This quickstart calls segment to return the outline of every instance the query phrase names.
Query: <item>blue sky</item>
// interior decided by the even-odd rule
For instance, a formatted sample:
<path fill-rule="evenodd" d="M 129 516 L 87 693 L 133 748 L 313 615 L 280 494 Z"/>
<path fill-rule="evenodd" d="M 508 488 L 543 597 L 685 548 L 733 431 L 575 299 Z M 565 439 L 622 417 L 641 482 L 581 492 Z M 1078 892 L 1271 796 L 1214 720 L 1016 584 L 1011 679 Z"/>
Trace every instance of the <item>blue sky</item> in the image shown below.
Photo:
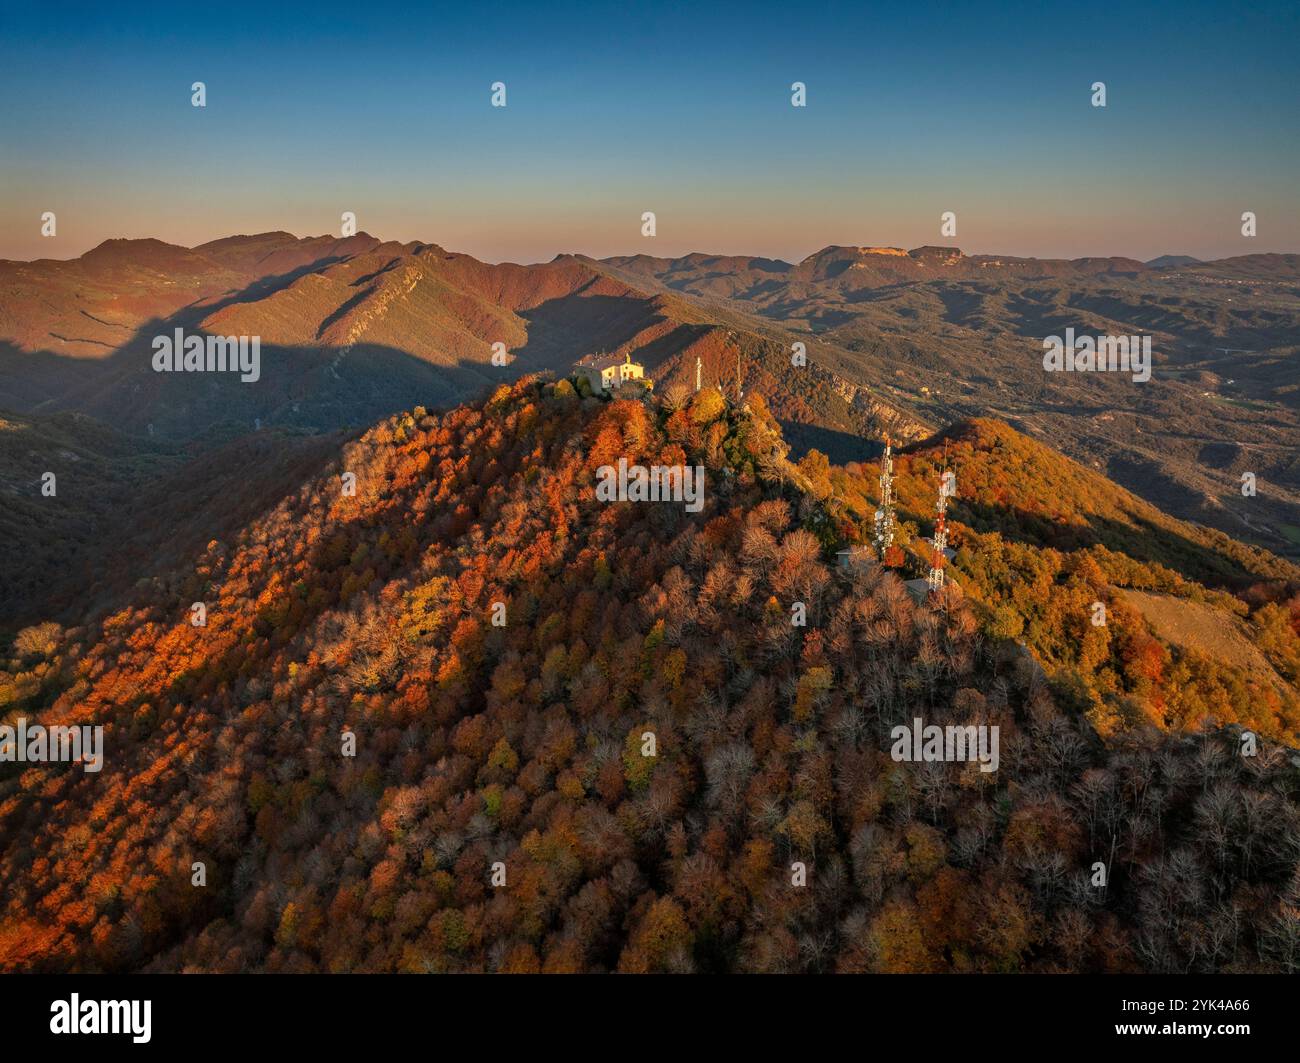
<path fill-rule="evenodd" d="M 405 7 L 378 2 L 346 5 L 3 5 L 0 75 L 0 258 L 71 257 L 111 236 L 153 236 L 188 245 L 228 234 L 283 229 L 302 234 L 337 231 L 342 210 L 356 211 L 361 228 L 385 238 L 429 240 L 492 260 L 542 261 L 559 252 L 678 254 L 694 250 L 799 258 L 829 243 L 890 244 L 954 243 L 970 252 L 1047 255 L 1192 253 L 1203 257 L 1300 248 L 1300 5 L 1258 5 L 1243 13 L 1224 5 L 1037 4 L 935 5 L 490 4 Z M 58 237 L 40 238 L 41 211 L 57 212 Z M 1240 236 L 1241 211 L 1258 213 L 1259 237 Z M 939 214 L 957 212 L 957 238 L 940 238 Z M 791 82 L 807 83 L 808 107 L 790 107 Z M 506 82 L 508 107 L 490 107 L 491 82 Z M 1105 81 L 1109 106 L 1092 108 L 1090 85 Z M 206 82 L 208 107 L 190 106 L 190 85 Z M 656 211 L 658 235 L 641 237 L 642 211 Z"/>

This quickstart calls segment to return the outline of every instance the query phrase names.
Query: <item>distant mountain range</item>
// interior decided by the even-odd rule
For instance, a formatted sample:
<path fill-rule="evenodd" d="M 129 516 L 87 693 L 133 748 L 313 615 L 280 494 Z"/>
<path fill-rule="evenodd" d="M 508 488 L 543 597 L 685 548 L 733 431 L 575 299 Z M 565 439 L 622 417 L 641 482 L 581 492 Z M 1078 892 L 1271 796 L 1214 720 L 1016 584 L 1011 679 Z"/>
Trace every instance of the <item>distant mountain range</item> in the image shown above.
<path fill-rule="evenodd" d="M 998 417 L 1056 446 L 1175 514 L 1300 557 L 1300 255 L 1264 254 L 1201 263 L 1184 256 L 1055 260 L 964 254 L 956 248 L 828 247 L 795 264 L 764 258 L 695 254 L 669 259 L 638 255 L 599 260 L 565 254 L 544 265 L 487 264 L 432 244 L 267 234 L 226 238 L 188 249 L 152 240 L 110 240 L 73 261 L 0 262 L 0 409 L 36 417 L 62 412 L 88 414 L 130 435 L 180 443 L 275 425 L 316 431 L 361 426 L 417 402 L 446 407 L 531 370 L 563 372 L 579 357 L 600 351 L 633 355 L 662 386 L 693 385 L 697 357 L 706 381 L 762 388 L 797 453 L 815 445 L 839 462 L 869 456 L 883 433 L 914 440 L 955 419 Z M 260 336 L 266 370 L 255 386 L 224 376 L 194 381 L 151 371 L 151 343 L 176 328 L 211 334 Z M 1116 375 L 1044 373 L 1041 339 L 1069 328 L 1081 333 L 1152 335 L 1156 363 L 1152 380 L 1142 385 Z M 1261 489 L 1247 505 L 1239 491 L 1242 473 L 1254 472 Z M 807 346 L 808 367 L 792 370 L 789 354 L 797 341 Z M 492 365 L 494 343 L 505 344 L 509 365 Z"/>

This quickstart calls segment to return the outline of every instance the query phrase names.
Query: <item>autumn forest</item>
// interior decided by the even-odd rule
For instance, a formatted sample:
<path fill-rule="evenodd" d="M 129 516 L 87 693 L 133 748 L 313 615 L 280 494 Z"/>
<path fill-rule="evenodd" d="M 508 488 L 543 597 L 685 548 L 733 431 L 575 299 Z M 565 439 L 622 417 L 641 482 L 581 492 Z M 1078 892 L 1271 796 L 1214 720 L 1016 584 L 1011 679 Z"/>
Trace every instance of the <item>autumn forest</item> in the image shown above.
<path fill-rule="evenodd" d="M 900 555 L 885 566 L 869 555 L 880 446 L 865 441 L 861 460 L 836 466 L 814 448 L 796 461 L 759 392 L 738 401 L 714 388 L 610 400 L 543 373 L 439 414 L 418 407 L 334 440 L 274 505 L 161 574 L 137 581 L 96 614 L 28 623 L 0 651 L 0 718 L 104 727 L 105 770 L 91 774 L 60 764 L 0 764 L 0 971 L 559 972 L 1295 972 L 1300 966 L 1300 700 L 1300 570 L 1264 550 L 1176 520 L 999 421 L 965 421 L 896 454 Z M 596 469 L 619 461 L 704 468 L 704 508 L 596 500 Z M 1000 767 L 892 758 L 890 731 L 915 720 L 999 729 Z M 950 583 L 938 596 L 912 594 L 906 582 L 925 575 L 939 476 L 953 469 Z M 1165 622 L 1170 602 L 1207 628 L 1190 634 Z"/>

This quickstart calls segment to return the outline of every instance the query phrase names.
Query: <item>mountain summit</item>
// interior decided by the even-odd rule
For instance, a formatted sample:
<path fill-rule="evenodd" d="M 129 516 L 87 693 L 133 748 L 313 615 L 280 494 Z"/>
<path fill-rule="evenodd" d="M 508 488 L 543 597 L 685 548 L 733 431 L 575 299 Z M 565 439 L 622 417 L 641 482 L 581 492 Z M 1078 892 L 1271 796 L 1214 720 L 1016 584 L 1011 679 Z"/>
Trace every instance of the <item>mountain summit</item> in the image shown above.
<path fill-rule="evenodd" d="M 1268 734 L 1296 728 L 1295 702 L 1259 701 L 1267 680 L 1164 643 L 1115 589 L 1121 582 L 1228 608 L 1228 599 L 1192 580 L 1263 577 L 1268 560 L 1181 546 L 1176 527 L 1146 540 L 1120 530 L 1119 506 L 1141 522 L 1146 511 L 1003 426 L 967 425 L 899 456 L 903 543 L 918 546 L 942 455 L 957 469 L 954 576 L 965 593 L 915 603 L 895 570 L 827 562 L 837 543 L 868 533 L 858 498 L 869 471 L 831 469 L 815 451 L 795 465 L 783 459 L 779 428 L 756 393 L 739 409 L 708 388 L 681 405 L 579 398 L 570 384 L 525 380 L 440 416 L 414 409 L 345 442 L 267 511 L 75 627 L 48 622 L 19 633 L 0 681 L 7 716 L 101 726 L 113 770 L 95 774 L 35 764 L 0 769 L 0 820 L 5 832 L 0 970 L 915 971 L 1281 969 L 1300 816 L 1285 790 L 1291 768 Z M 599 500 L 598 469 L 616 462 L 701 468 L 704 506 Z M 895 731 L 919 718 L 935 726 L 996 728 L 997 770 L 901 761 Z M 1253 612 L 1256 643 L 1294 682 L 1294 605 Z M 1263 733 L 1261 760 L 1243 766 L 1222 690 L 1251 689 L 1238 710 Z M 1072 600 L 1110 602 L 1114 623 L 1074 648 Z M 1024 510 L 1037 476 L 1077 481 L 1050 520 Z M 1239 931 L 1211 954 L 1194 951 L 1231 904 Z M 1120 867 L 1104 895 L 1088 893 L 1088 867 L 1099 855 Z M 1060 594 L 1022 598 L 1004 568 L 1058 585 Z M 1161 898 L 1188 885 L 1222 900 L 1171 910 Z M 1014 469 L 1027 499 L 999 497 L 996 482 Z M 819 903 L 791 885 L 791 867 L 808 869 Z M 1199 824 L 1246 813 L 1239 830 L 1215 834 Z M 195 860 L 206 868 L 207 889 L 189 885 Z M 206 625 L 190 623 L 194 600 L 205 603 Z M 1167 570 L 1137 551 L 1162 551 Z"/>

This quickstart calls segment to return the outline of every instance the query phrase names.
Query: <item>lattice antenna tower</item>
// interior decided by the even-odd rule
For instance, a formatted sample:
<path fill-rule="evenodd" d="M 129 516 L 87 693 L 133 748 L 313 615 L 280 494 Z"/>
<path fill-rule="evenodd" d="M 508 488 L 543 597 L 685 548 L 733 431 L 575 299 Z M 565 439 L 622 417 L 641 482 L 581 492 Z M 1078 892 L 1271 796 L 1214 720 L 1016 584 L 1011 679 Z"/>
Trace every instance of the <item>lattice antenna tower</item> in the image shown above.
<path fill-rule="evenodd" d="M 945 583 L 945 573 L 947 538 L 946 509 L 949 496 L 954 493 L 953 478 L 949 475 L 947 453 L 947 441 L 945 441 L 943 465 L 936 508 L 937 516 L 933 541 L 932 563 L 927 578 L 930 595 L 939 594 Z"/>

